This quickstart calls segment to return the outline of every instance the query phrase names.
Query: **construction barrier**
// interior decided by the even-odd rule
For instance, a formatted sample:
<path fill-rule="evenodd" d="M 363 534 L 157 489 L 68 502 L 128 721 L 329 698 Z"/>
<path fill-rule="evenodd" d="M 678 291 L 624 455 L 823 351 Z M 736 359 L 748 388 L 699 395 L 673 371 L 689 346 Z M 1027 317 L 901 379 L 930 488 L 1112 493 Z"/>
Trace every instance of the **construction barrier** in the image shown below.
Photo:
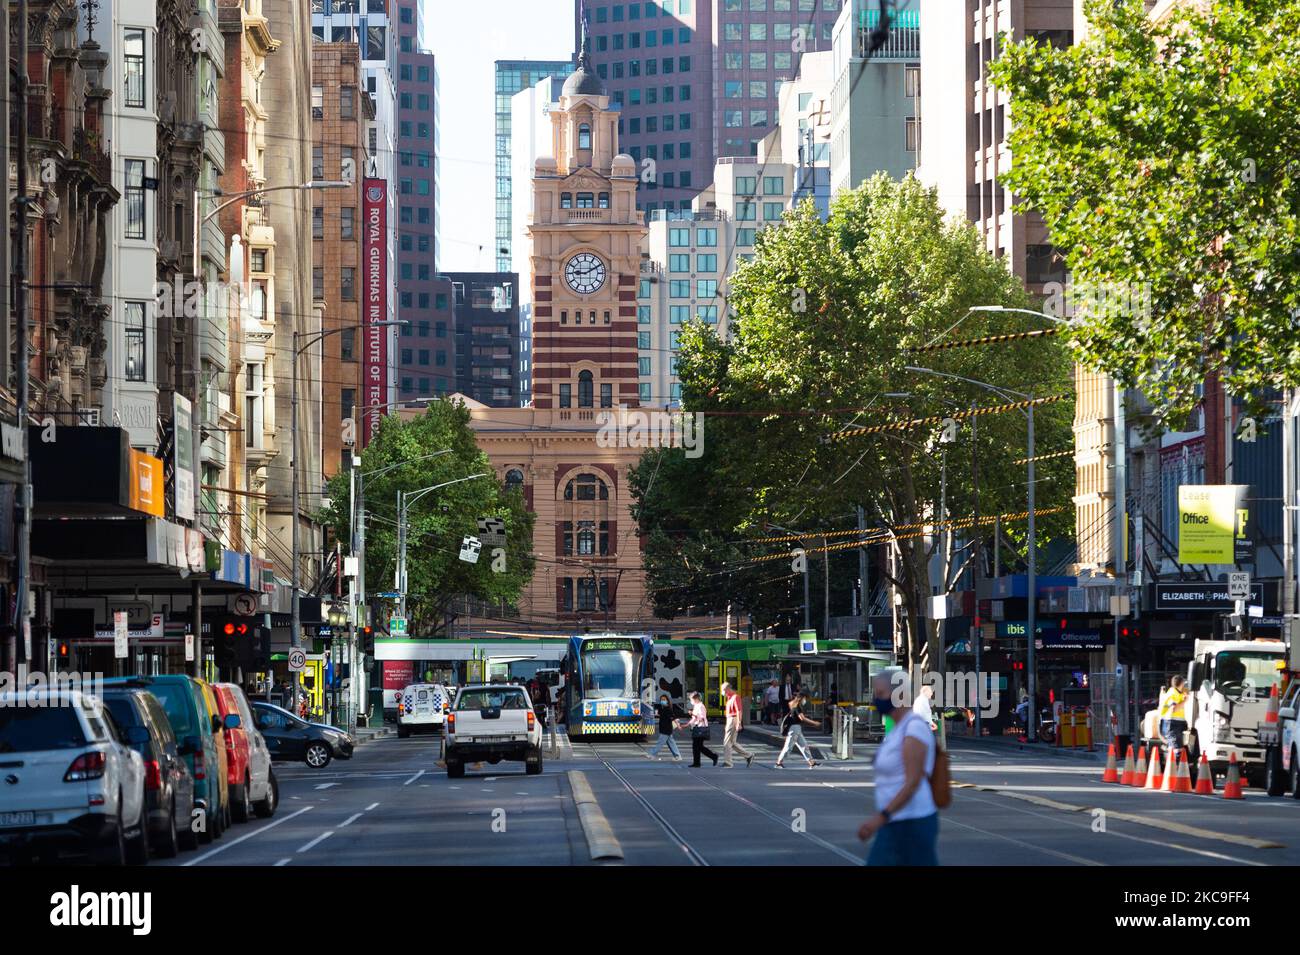
<path fill-rule="evenodd" d="M 1091 715 L 1087 708 L 1059 709 L 1057 717 L 1057 744 L 1059 748 L 1086 748 L 1089 752 L 1094 750 Z"/>

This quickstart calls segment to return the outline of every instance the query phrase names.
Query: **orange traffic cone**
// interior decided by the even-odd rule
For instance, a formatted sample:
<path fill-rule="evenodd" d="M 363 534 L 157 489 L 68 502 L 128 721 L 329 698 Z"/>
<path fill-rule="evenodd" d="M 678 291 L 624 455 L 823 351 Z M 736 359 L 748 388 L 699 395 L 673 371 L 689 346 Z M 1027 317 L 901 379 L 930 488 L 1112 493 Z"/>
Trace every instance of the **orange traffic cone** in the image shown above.
<path fill-rule="evenodd" d="M 1146 749 L 1145 745 L 1140 745 L 1137 760 L 1130 785 L 1141 789 L 1148 774 L 1148 767 Z"/>
<path fill-rule="evenodd" d="M 1135 773 L 1134 754 L 1133 746 L 1129 744 L 1125 757 L 1125 761 L 1120 781 L 1121 785 L 1132 786 Z"/>
<path fill-rule="evenodd" d="M 1164 776 L 1160 788 L 1162 792 L 1174 792 L 1177 775 L 1177 763 L 1175 750 L 1168 748 L 1164 769 Z"/>
<path fill-rule="evenodd" d="M 1276 684 L 1271 687 L 1269 699 L 1264 720 L 1265 724 L 1270 724 L 1275 725 L 1278 723 L 1279 701 L 1279 692 L 1278 687 Z"/>
<path fill-rule="evenodd" d="M 1108 751 L 1106 767 L 1101 781 L 1104 783 L 1119 783 L 1120 781 L 1116 759 L 1115 745 L 1112 742 L 1108 747 Z"/>
<path fill-rule="evenodd" d="M 1224 799 L 1244 799 L 1239 767 L 1235 753 L 1230 753 L 1230 757 L 1223 794 Z"/>
<path fill-rule="evenodd" d="M 1150 757 L 1149 769 L 1144 788 L 1148 790 L 1160 790 L 1162 787 L 1163 777 L 1161 771 L 1161 759 L 1159 745 L 1153 745 Z"/>
<path fill-rule="evenodd" d="M 1176 770 L 1176 777 L 1174 783 L 1174 793 L 1192 793 L 1193 791 L 1186 749 L 1180 749 Z"/>
<path fill-rule="evenodd" d="M 1206 754 L 1202 752 L 1198 765 L 1197 778 L 1194 791 L 1198 794 L 1207 795 L 1214 795 L 1213 775 Z"/>

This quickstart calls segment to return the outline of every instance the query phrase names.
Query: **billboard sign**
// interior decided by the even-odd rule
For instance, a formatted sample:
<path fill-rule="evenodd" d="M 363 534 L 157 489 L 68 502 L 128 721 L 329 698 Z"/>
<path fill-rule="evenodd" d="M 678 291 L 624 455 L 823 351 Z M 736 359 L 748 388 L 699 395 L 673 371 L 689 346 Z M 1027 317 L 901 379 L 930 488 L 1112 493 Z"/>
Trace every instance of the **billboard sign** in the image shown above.
<path fill-rule="evenodd" d="M 388 299 L 387 250 L 387 180 L 368 178 L 363 181 L 363 282 L 364 366 L 362 447 L 366 446 L 377 431 L 388 393 L 388 327 L 377 324 L 387 320 Z"/>
<path fill-rule="evenodd" d="M 191 401 L 177 393 L 174 397 L 173 419 L 174 429 L 174 489 L 175 493 L 174 512 L 178 519 L 191 521 L 195 519 L 194 457 Z"/>
<path fill-rule="evenodd" d="M 1178 562 L 1184 564 L 1231 564 L 1254 561 L 1253 530 L 1246 501 L 1249 488 L 1244 485 L 1180 485 L 1179 490 L 1179 523 Z"/>

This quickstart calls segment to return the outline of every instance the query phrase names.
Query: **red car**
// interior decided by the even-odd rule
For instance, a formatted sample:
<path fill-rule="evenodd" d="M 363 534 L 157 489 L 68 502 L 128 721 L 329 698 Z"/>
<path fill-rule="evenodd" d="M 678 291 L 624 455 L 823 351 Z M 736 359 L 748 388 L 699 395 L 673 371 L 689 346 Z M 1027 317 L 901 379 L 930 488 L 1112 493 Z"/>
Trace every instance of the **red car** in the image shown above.
<path fill-rule="evenodd" d="M 229 683 L 212 684 L 223 723 L 230 713 L 239 717 L 238 725 L 222 730 L 227 753 L 228 782 L 232 812 L 235 820 L 243 822 L 251 819 L 254 809 L 259 815 L 268 816 L 273 813 L 278 794 L 270 765 L 270 754 L 265 742 L 253 719 L 251 709 L 240 687 Z"/>

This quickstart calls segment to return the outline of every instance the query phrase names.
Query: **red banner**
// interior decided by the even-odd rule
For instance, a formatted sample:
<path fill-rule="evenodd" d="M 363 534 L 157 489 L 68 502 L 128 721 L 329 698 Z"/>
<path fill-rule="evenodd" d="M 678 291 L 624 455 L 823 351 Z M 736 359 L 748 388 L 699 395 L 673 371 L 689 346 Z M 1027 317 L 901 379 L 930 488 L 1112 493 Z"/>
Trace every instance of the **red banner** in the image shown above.
<path fill-rule="evenodd" d="M 386 180 L 366 178 L 363 183 L 363 272 L 364 370 L 362 447 L 366 446 L 377 431 L 388 397 L 388 354 L 387 344 L 389 327 L 375 325 L 387 320 L 387 299 Z"/>

